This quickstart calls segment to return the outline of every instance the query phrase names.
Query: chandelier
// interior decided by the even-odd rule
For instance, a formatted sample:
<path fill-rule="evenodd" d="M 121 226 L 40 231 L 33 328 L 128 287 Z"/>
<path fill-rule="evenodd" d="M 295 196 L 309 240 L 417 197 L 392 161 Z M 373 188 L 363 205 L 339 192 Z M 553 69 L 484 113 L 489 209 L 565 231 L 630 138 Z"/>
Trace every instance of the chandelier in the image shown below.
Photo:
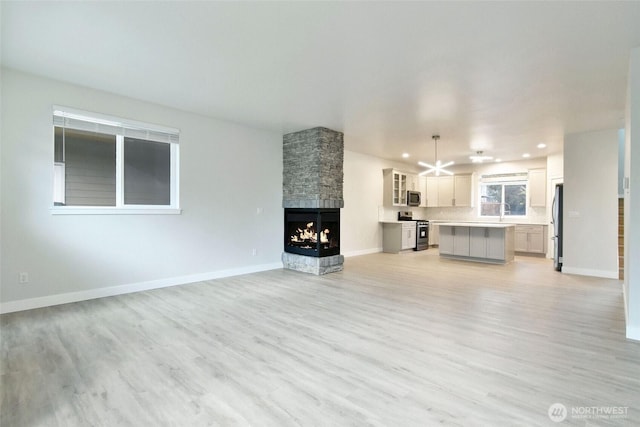
<path fill-rule="evenodd" d="M 435 144 L 435 155 L 434 157 L 435 161 L 435 165 L 423 162 L 418 162 L 419 165 L 430 169 L 419 173 L 420 176 L 426 175 L 435 172 L 435 175 L 438 176 L 442 173 L 449 175 L 453 175 L 453 172 L 446 170 L 446 168 L 454 164 L 454 161 L 452 161 L 445 163 L 438 159 L 437 148 L 437 144 L 440 137 L 439 135 L 433 135 L 432 138 Z"/>

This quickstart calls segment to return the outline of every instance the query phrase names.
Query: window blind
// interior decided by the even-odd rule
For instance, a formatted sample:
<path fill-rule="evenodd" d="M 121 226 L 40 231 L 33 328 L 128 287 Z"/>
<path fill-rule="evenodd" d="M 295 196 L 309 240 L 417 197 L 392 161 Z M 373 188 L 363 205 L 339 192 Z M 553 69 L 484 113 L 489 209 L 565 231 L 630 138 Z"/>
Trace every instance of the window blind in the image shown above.
<path fill-rule="evenodd" d="M 487 175 L 481 175 L 480 181 L 484 183 L 501 182 L 526 181 L 529 175 L 525 172 L 520 173 L 497 174 Z"/>
<path fill-rule="evenodd" d="M 53 125 L 64 128 L 113 135 L 122 135 L 126 137 L 151 141 L 178 144 L 179 142 L 179 130 L 165 127 L 122 119 L 114 118 L 96 114 L 73 111 L 71 109 L 54 107 L 53 116 Z"/>

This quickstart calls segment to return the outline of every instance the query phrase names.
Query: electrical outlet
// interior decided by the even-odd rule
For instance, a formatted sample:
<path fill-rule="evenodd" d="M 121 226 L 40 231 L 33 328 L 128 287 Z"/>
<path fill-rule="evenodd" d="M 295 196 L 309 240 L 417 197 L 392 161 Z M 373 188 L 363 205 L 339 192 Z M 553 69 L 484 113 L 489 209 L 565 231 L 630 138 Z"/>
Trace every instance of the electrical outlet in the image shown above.
<path fill-rule="evenodd" d="M 254 248 L 252 250 L 252 255 L 255 256 L 257 255 L 257 250 L 258 249 Z"/>
<path fill-rule="evenodd" d="M 25 284 L 29 282 L 29 276 L 27 272 L 23 272 L 19 273 L 19 283 L 21 284 Z"/>
<path fill-rule="evenodd" d="M 258 207 L 256 210 L 256 214 L 259 215 L 261 215 L 263 213 L 263 209 L 262 207 Z"/>

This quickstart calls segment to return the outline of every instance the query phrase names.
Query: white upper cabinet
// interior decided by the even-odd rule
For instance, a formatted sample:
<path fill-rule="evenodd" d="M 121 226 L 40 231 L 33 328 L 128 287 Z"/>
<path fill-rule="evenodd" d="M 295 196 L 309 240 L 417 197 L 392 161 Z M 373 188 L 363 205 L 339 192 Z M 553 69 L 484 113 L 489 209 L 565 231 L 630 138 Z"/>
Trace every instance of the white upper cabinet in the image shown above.
<path fill-rule="evenodd" d="M 407 174 L 393 169 L 384 169 L 383 172 L 384 181 L 383 186 L 383 204 L 386 206 L 407 206 L 406 196 L 408 188 L 407 179 Z"/>
<path fill-rule="evenodd" d="M 469 207 L 473 206 L 472 201 L 472 175 L 454 175 L 454 201 L 453 206 L 460 207 Z"/>
<path fill-rule="evenodd" d="M 438 187 L 438 207 L 449 207 L 454 206 L 454 176 L 441 176 L 437 177 Z"/>
<path fill-rule="evenodd" d="M 420 191 L 419 184 L 418 176 L 414 174 L 406 174 L 407 184 L 407 190 L 414 191 Z"/>
<path fill-rule="evenodd" d="M 473 206 L 472 201 L 472 174 L 466 174 L 464 175 L 460 175 L 433 177 L 437 184 L 437 198 L 438 202 L 436 207 L 469 207 Z M 427 188 L 429 189 L 430 182 L 427 182 Z"/>
<path fill-rule="evenodd" d="M 439 203 L 438 196 L 438 177 L 432 176 L 428 176 L 430 177 L 426 177 L 426 186 L 425 201 L 426 207 L 438 207 L 438 201 Z"/>
<path fill-rule="evenodd" d="M 534 207 L 546 207 L 546 169 L 532 169 L 528 171 L 529 201 L 529 206 Z"/>
<path fill-rule="evenodd" d="M 420 191 L 421 195 L 420 207 L 427 207 L 428 196 L 427 181 L 427 177 L 423 176 L 419 176 L 417 177 L 418 181 L 418 191 Z"/>
<path fill-rule="evenodd" d="M 424 192 L 427 191 L 420 186 L 422 186 L 420 178 L 417 174 L 403 172 L 396 169 L 388 168 L 390 169 L 383 169 L 383 204 L 386 206 L 407 206 L 407 191 L 420 191 L 422 194 L 422 198 L 424 198 Z"/>
<path fill-rule="evenodd" d="M 383 186 L 383 205 L 388 206 L 407 206 L 406 191 L 419 191 L 421 195 L 420 207 L 473 207 L 473 174 L 465 174 L 449 176 L 421 176 L 390 168 L 383 170 L 384 181 Z"/>

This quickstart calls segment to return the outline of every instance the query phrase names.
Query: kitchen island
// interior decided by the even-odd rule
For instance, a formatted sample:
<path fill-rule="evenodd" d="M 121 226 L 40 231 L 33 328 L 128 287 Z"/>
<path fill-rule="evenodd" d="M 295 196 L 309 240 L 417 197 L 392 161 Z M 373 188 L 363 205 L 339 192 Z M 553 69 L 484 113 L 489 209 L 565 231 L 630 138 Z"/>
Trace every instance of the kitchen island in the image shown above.
<path fill-rule="evenodd" d="M 491 263 L 507 263 L 513 261 L 514 257 L 515 237 L 515 224 L 487 223 L 444 222 L 439 224 L 439 251 L 441 257 Z"/>

